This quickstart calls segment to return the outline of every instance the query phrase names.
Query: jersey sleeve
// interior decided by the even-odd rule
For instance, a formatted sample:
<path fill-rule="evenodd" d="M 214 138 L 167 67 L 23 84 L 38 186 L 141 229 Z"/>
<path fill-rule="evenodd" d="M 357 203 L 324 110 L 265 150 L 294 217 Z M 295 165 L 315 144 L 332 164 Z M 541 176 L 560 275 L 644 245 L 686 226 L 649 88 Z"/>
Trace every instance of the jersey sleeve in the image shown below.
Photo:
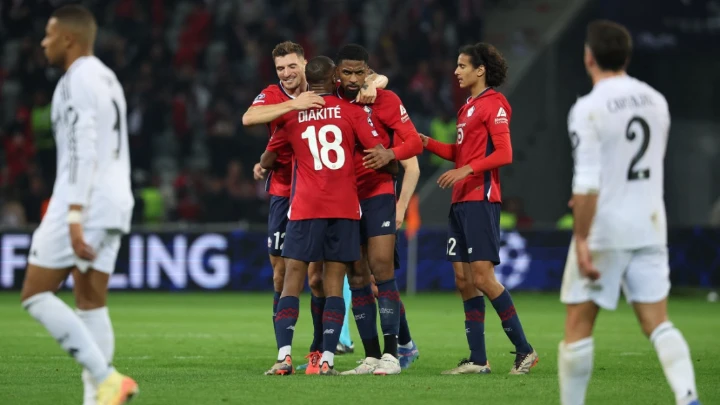
<path fill-rule="evenodd" d="M 488 98 L 488 104 L 483 106 L 484 119 L 489 135 L 494 135 L 506 133 L 510 133 L 509 125 L 511 116 L 511 111 L 509 105 L 501 98 Z"/>
<path fill-rule="evenodd" d="M 357 138 L 357 141 L 366 149 L 371 149 L 380 144 L 382 144 L 381 140 L 377 132 L 372 125 L 372 122 L 369 114 L 365 113 L 365 111 L 358 107 L 348 106 L 346 109 L 350 111 L 349 117 L 351 126 Z"/>
<path fill-rule="evenodd" d="M 265 89 L 259 94 L 257 95 L 250 107 L 278 104 L 280 102 L 279 98 L 273 92 L 270 87 Z"/>
<path fill-rule="evenodd" d="M 66 103 L 65 118 L 70 125 L 69 140 L 69 173 L 68 190 L 69 204 L 86 206 L 89 201 L 89 195 L 97 161 L 97 125 L 98 113 L 97 108 L 98 102 L 96 93 L 94 89 L 99 87 L 93 84 L 93 80 L 77 71 L 70 79 L 68 97 Z"/>
<path fill-rule="evenodd" d="M 278 129 L 272 135 L 266 148 L 267 151 L 273 152 L 277 152 L 285 148 L 289 145 L 289 140 L 287 135 L 288 131 Z"/>
<path fill-rule="evenodd" d="M 571 145 L 573 150 L 574 166 L 574 173 L 572 187 L 574 194 L 587 194 L 597 192 L 600 186 L 600 178 L 601 146 L 599 137 L 595 127 L 594 117 L 592 110 L 585 100 L 579 100 L 570 111 L 568 118 L 568 128 Z"/>
<path fill-rule="evenodd" d="M 399 160 L 406 160 L 422 153 L 423 149 L 422 141 L 419 136 L 417 131 L 399 97 L 393 91 L 385 91 L 383 97 L 387 99 L 382 103 L 381 118 L 383 123 L 390 127 L 401 142 L 397 142 L 397 146 L 391 147 L 398 161 Z"/>

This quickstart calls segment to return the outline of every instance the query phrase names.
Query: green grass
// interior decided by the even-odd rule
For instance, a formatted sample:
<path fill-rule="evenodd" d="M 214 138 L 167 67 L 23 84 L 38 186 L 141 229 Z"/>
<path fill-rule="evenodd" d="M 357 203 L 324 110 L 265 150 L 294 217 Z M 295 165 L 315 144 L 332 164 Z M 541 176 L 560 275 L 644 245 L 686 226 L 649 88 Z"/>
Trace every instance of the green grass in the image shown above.
<path fill-rule="evenodd" d="M 111 293 L 110 306 L 116 333 L 115 366 L 138 381 L 142 393 L 133 404 L 206 404 L 317 403 L 438 404 L 443 403 L 558 404 L 557 347 L 562 335 L 564 311 L 555 294 L 515 294 L 516 305 L 529 339 L 540 355 L 540 362 L 528 376 L 508 376 L 514 356 L 509 353 L 512 349 L 494 312 L 490 309 L 486 318 L 486 342 L 493 375 L 441 376 L 440 371 L 454 366 L 467 353 L 461 299 L 451 294 L 427 294 L 404 299 L 413 336 L 421 352 L 421 358 L 402 375 L 382 377 L 366 376 L 328 378 L 300 375 L 281 378 L 261 375 L 274 363 L 276 351 L 270 317 L 272 296 L 265 294 Z M 0 404 L 81 404 L 80 368 L 67 356 L 37 323 L 21 310 L 17 293 L 0 293 Z M 597 327 L 595 364 L 587 404 L 675 404 L 651 344 L 641 334 L 629 307 L 623 303 L 617 312 L 602 314 Z M 718 335 L 720 331 L 720 304 L 712 304 L 699 297 L 677 297 L 670 302 L 672 320 L 684 333 L 691 347 L 701 400 L 706 404 L 720 404 Z M 301 315 L 295 335 L 295 358 L 298 365 L 310 342 L 311 330 L 308 296 L 301 297 Z M 335 365 L 342 370 L 353 368 L 362 351 L 354 324 L 351 329 L 357 350 L 355 354 L 338 357 Z"/>

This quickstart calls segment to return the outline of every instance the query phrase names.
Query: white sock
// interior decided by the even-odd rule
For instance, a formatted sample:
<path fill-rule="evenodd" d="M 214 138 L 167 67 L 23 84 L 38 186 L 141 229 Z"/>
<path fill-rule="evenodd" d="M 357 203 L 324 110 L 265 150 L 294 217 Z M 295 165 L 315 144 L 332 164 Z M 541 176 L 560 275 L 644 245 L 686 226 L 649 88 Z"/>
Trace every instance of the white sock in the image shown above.
<path fill-rule="evenodd" d="M 321 366 L 324 362 L 327 362 L 330 367 L 334 367 L 334 353 L 333 353 L 329 351 L 325 351 L 322 355 L 320 362 Z"/>
<path fill-rule="evenodd" d="M 405 349 L 410 349 L 413 347 L 413 343 L 412 339 L 409 343 L 402 345 L 404 344 L 400 344 L 399 347 Z"/>
<path fill-rule="evenodd" d="M 593 360 L 594 348 L 592 336 L 569 344 L 561 342 L 559 346 L 558 365 L 561 401 L 561 405 L 583 405 L 585 402 L 585 398 L 593 367 Z"/>
<path fill-rule="evenodd" d="M 284 360 L 286 356 L 291 355 L 291 346 L 287 345 L 289 346 L 284 346 L 279 349 L 278 356 L 278 361 L 282 361 Z"/>
<path fill-rule="evenodd" d="M 667 379 L 675 395 L 677 405 L 683 405 L 697 399 L 697 392 L 694 371 L 688 345 L 686 341 L 679 330 L 675 328 L 671 322 L 667 321 L 659 325 L 651 334 L 650 339 L 654 346 Z"/>
<path fill-rule="evenodd" d="M 89 371 L 93 379 L 97 382 L 105 380 L 114 370 L 105 358 L 85 325 L 70 307 L 50 292 L 44 292 L 33 296 L 24 301 L 22 305 L 28 312 L 32 316 L 47 329 L 50 334 L 57 340 L 64 350 L 72 355 L 76 361 Z"/>
<path fill-rule="evenodd" d="M 98 346 L 108 362 L 112 363 L 114 355 L 115 341 L 114 334 L 107 307 L 102 307 L 91 310 L 84 310 L 76 309 L 76 312 L 90 332 L 95 342 Z M 84 389 L 84 400 L 83 405 L 95 405 L 96 387 L 88 371 L 84 369 L 82 373 L 82 378 Z"/>

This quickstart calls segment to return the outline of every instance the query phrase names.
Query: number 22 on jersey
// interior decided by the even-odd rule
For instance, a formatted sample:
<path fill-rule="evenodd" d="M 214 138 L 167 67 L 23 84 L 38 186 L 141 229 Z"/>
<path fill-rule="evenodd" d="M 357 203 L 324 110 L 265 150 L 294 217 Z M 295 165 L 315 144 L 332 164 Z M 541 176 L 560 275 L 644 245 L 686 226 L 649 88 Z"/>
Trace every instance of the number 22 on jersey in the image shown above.
<path fill-rule="evenodd" d="M 342 132 L 340 128 L 331 124 L 322 126 L 317 132 L 315 126 L 310 126 L 302 133 L 301 138 L 307 140 L 309 148 L 314 160 L 314 169 L 318 171 L 325 167 L 332 170 L 337 170 L 343 167 L 346 159 L 344 151 L 342 147 Z M 331 161 L 330 151 L 335 151 L 335 161 Z M 329 142 L 327 134 L 333 135 L 333 140 Z M 320 148 L 317 147 L 319 142 Z"/>

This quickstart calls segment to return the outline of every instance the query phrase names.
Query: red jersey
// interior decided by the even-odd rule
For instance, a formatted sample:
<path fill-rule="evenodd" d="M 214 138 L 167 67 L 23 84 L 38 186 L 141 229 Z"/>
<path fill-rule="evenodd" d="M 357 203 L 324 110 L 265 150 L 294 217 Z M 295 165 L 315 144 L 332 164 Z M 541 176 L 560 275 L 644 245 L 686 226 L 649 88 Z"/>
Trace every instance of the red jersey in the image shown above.
<path fill-rule="evenodd" d="M 408 159 L 421 153 L 423 149 L 422 142 L 399 97 L 392 91 L 377 88 L 377 98 L 373 104 L 362 106 L 371 117 L 370 124 L 375 128 L 384 147 L 388 148 L 392 146 L 398 160 Z M 386 172 L 381 172 L 363 167 L 363 158 L 365 154 L 362 147 L 358 144 L 358 150 L 355 154 L 355 165 L 357 176 L 358 195 L 361 200 L 384 194 L 395 194 L 395 184 L 393 175 Z M 341 94 L 340 88 L 337 94 Z"/>
<path fill-rule="evenodd" d="M 459 168 L 469 165 L 474 173 L 453 185 L 452 202 L 477 201 L 501 202 L 501 193 L 499 173 L 499 167 L 512 161 L 509 124 L 511 116 L 511 108 L 505 96 L 489 88 L 476 97 L 468 99 L 465 105 L 460 108 L 457 118 L 457 140 L 455 145 L 448 145 L 432 140 L 428 141 L 428 149 L 446 159 L 455 161 L 455 167 Z"/>
<path fill-rule="evenodd" d="M 276 162 L 277 167 L 270 172 L 266 181 L 266 191 L 271 195 L 282 197 L 290 197 L 291 192 L 292 172 L 292 150 L 289 146 L 284 150 L 279 150 Z M 294 98 L 288 94 L 280 83 L 267 86 L 253 101 L 252 106 L 258 106 L 279 104 Z M 270 138 L 278 129 L 278 123 L 282 117 L 280 117 L 267 124 Z"/>
<path fill-rule="evenodd" d="M 292 192 L 288 216 L 290 220 L 298 220 L 324 218 L 339 218 L 359 220 L 361 215 L 356 183 L 356 176 L 353 158 L 356 142 L 360 142 L 365 149 L 372 148 L 381 143 L 377 133 L 368 122 L 368 116 L 361 107 L 353 105 L 333 95 L 326 94 L 323 108 L 291 112 L 284 115 L 279 124 L 283 127 L 273 135 L 267 148 L 268 151 L 276 152 L 290 146 L 295 160 L 293 171 Z"/>

